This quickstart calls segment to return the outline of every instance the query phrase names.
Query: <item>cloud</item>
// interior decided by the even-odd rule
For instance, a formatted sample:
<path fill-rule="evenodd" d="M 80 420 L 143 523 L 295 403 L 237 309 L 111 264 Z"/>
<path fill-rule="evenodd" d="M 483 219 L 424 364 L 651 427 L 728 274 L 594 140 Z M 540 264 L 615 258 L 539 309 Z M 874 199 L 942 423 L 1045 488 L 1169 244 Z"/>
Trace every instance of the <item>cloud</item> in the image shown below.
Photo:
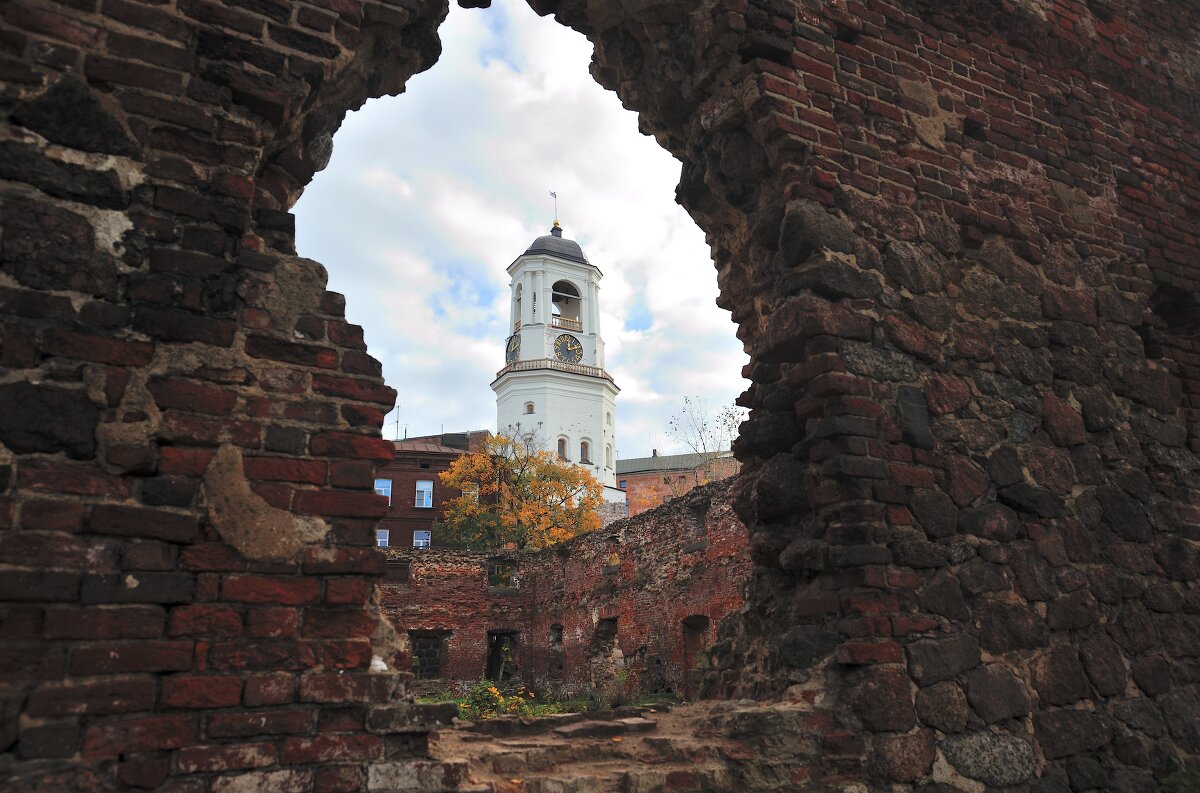
<path fill-rule="evenodd" d="M 592 47 L 582 36 L 534 13 L 518 0 L 502 0 L 486 11 L 453 8 L 441 31 L 444 55 L 432 69 L 413 78 L 404 94 L 371 101 L 348 116 L 334 139 L 334 157 L 296 205 L 299 253 L 325 263 L 331 274 L 330 288 L 346 294 L 350 321 L 363 325 L 370 352 L 382 362 L 386 381 L 399 391 L 399 421 L 411 434 L 495 427 L 495 400 L 489 385 L 502 364 L 509 319 L 508 266 L 554 219 L 550 190 L 557 191 L 565 235 L 578 241 L 601 272 L 601 321 L 609 369 L 621 387 L 617 418 L 618 449 L 622 458 L 675 449 L 664 430 L 686 394 L 704 397 L 712 405 L 728 404 L 746 385 L 738 373 L 745 360 L 727 312 L 716 308 L 716 276 L 702 233 L 673 199 L 681 166 L 653 140 L 637 132 L 637 117 L 594 82 L 588 71 Z"/>

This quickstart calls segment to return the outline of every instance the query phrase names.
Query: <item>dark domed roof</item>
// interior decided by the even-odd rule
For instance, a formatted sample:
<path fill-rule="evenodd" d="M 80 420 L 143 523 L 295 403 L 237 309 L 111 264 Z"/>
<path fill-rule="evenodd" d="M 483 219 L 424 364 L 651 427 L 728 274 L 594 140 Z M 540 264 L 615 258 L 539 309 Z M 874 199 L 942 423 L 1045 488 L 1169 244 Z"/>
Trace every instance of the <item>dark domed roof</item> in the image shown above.
<path fill-rule="evenodd" d="M 562 230 L 556 220 L 550 234 L 537 237 L 523 255 L 544 254 L 551 255 L 568 260 L 586 264 L 591 264 L 576 241 L 562 238 Z"/>

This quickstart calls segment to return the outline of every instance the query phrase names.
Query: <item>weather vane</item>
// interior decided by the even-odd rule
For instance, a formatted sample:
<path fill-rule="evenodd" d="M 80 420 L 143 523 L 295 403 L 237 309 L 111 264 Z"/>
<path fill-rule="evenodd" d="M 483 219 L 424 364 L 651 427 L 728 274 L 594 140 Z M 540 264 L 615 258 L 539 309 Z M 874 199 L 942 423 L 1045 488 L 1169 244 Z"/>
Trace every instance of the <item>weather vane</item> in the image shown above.
<path fill-rule="evenodd" d="M 554 219 L 556 223 L 558 222 L 557 203 L 557 193 L 554 191 L 550 191 L 550 195 L 554 198 Z"/>

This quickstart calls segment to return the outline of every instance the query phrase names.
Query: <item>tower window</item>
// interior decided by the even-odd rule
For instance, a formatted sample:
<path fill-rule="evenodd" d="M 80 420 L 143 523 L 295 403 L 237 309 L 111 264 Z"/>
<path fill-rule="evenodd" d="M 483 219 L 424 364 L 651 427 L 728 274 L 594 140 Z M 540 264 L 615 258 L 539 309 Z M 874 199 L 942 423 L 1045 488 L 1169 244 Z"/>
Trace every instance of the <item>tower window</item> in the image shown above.
<path fill-rule="evenodd" d="M 613 458 L 613 453 L 611 445 L 607 445 L 605 451 L 605 461 L 606 467 L 610 469 L 614 467 Z"/>
<path fill-rule="evenodd" d="M 416 483 L 415 507 L 422 508 L 432 508 L 433 504 L 432 502 L 433 482 L 430 480 L 418 480 Z"/>
<path fill-rule="evenodd" d="M 525 411 L 524 409 L 525 414 L 533 414 L 535 411 L 535 406 L 533 402 L 526 402 L 525 405 Z"/>
<path fill-rule="evenodd" d="M 557 452 L 559 460 L 567 460 L 566 451 L 566 438 L 559 438 L 557 442 Z"/>
<path fill-rule="evenodd" d="M 590 444 L 586 441 L 582 441 L 580 445 L 580 463 L 590 463 Z"/>
<path fill-rule="evenodd" d="M 552 312 L 556 319 L 565 320 L 564 326 L 579 329 L 579 324 L 581 317 L 581 300 L 579 290 L 571 283 L 565 280 L 555 282 L 552 288 Z"/>
<path fill-rule="evenodd" d="M 611 427 L 613 424 L 612 412 L 606 412 L 606 424 Z"/>

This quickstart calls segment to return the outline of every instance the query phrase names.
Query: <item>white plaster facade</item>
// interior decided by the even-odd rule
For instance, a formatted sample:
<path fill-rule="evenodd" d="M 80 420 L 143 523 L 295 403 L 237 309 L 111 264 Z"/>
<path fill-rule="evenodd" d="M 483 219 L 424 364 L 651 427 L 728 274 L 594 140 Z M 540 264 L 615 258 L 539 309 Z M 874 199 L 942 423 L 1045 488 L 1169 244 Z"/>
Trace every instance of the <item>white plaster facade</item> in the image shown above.
<path fill-rule="evenodd" d="M 570 462 L 587 467 L 602 484 L 615 488 L 616 420 L 615 402 L 619 389 L 604 369 L 604 345 L 599 329 L 600 270 L 589 263 L 576 242 L 562 238 L 557 221 L 550 235 L 540 237 L 509 266 L 511 297 L 510 336 L 506 343 L 506 364 L 491 385 L 497 396 L 497 429 L 501 434 L 519 426 L 521 433 L 532 432 L 550 451 L 557 451 Z"/>

